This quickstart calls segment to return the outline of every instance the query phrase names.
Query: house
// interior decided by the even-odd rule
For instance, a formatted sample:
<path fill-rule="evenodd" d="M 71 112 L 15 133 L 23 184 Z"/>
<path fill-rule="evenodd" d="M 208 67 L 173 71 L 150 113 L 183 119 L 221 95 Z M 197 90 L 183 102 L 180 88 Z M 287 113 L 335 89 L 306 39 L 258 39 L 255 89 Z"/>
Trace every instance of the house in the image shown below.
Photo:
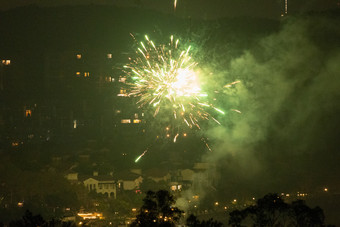
<path fill-rule="evenodd" d="M 118 189 L 123 190 L 134 190 L 139 189 L 139 187 L 143 180 L 143 178 L 140 174 L 134 173 L 130 171 L 122 171 L 124 172 L 120 172 L 114 175 L 117 180 Z"/>
<path fill-rule="evenodd" d="M 151 169 L 144 171 L 144 176 L 150 179 L 151 179 L 156 182 L 164 181 L 166 182 L 170 181 L 171 177 L 170 173 L 166 170 L 164 169 L 155 168 Z"/>
<path fill-rule="evenodd" d="M 79 183 L 78 178 L 78 173 L 74 172 L 71 172 L 67 174 L 66 173 L 65 178 L 72 184 L 77 184 Z"/>
<path fill-rule="evenodd" d="M 112 197 L 116 198 L 116 193 L 117 191 L 116 186 L 116 182 L 112 176 L 108 175 L 100 176 L 102 175 L 96 175 L 94 176 L 86 177 L 83 181 L 85 187 L 90 191 L 96 191 L 94 192 L 99 193 L 109 196 L 107 197 Z"/>
<path fill-rule="evenodd" d="M 183 170 L 179 170 L 172 172 L 171 176 L 171 180 L 169 183 L 169 184 L 171 191 L 180 191 L 184 189 L 188 188 L 192 185 L 194 174 L 195 173 L 193 170 L 189 169 L 185 169 Z"/>

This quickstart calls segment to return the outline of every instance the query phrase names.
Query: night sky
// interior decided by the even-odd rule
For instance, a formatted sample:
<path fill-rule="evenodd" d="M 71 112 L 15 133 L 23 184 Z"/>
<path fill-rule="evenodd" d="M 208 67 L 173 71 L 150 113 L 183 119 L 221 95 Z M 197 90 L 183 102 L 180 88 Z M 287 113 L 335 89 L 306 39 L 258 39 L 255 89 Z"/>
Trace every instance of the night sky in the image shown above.
<path fill-rule="evenodd" d="M 283 12 L 284 6 L 284 0 L 212 0 L 208 1 L 204 0 L 178 0 L 177 7 L 177 15 L 182 16 L 189 16 L 203 18 L 230 17 L 244 16 L 259 17 L 266 17 L 275 18 Z M 67 5 L 83 5 L 87 4 L 102 5 L 133 6 L 157 10 L 168 13 L 172 12 L 173 0 L 76 0 L 72 1 L 62 0 L 54 1 L 32 0 L 27 1 L 23 0 L 10 0 L 12 1 L 0 0 L 0 9 L 5 10 L 11 8 L 33 4 L 49 7 Z M 335 8 L 337 4 L 338 0 L 290 0 L 288 3 L 288 12 L 302 12 L 314 10 L 318 11 Z"/>

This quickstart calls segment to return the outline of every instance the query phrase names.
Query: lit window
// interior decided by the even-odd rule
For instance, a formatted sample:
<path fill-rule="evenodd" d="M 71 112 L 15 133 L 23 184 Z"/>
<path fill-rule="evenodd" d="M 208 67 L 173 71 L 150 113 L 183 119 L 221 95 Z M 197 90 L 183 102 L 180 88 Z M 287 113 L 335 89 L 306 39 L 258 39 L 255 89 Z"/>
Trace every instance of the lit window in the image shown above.
<path fill-rule="evenodd" d="M 76 129 L 77 127 L 77 120 L 74 120 L 73 123 L 73 128 Z"/>
<path fill-rule="evenodd" d="M 122 118 L 121 123 L 126 124 L 131 123 L 131 119 L 123 119 Z"/>
<path fill-rule="evenodd" d="M 82 57 L 82 55 L 81 54 L 77 54 L 76 57 L 77 59 L 81 59 Z"/>
<path fill-rule="evenodd" d="M 126 91 L 126 89 L 120 89 L 120 91 L 118 95 L 116 96 L 127 96 Z"/>
<path fill-rule="evenodd" d="M 136 118 L 138 118 L 138 113 L 135 113 L 134 116 Z"/>
<path fill-rule="evenodd" d="M 139 119 L 135 119 L 134 118 L 133 123 L 141 123 L 141 120 Z"/>
<path fill-rule="evenodd" d="M 76 72 L 76 75 L 79 76 L 80 76 L 81 73 L 80 72 Z"/>
<path fill-rule="evenodd" d="M 176 185 L 172 185 L 174 186 L 171 186 L 171 190 L 174 191 L 176 191 L 177 188 Z"/>
<path fill-rule="evenodd" d="M 85 72 L 84 75 L 84 77 L 89 77 L 90 73 L 89 75 L 89 72 Z"/>
<path fill-rule="evenodd" d="M 27 109 L 25 113 L 26 117 L 31 117 L 32 111 L 28 109 Z"/>
<path fill-rule="evenodd" d="M 112 54 L 110 52 L 108 55 L 107 53 L 107 58 L 110 59 L 112 58 Z"/>
<path fill-rule="evenodd" d="M 114 82 L 115 79 L 113 77 L 107 76 L 109 77 L 105 77 L 105 81 L 110 82 Z"/>
<path fill-rule="evenodd" d="M 6 65 L 10 65 L 11 61 L 12 60 L 2 60 L 2 64 Z"/>
<path fill-rule="evenodd" d="M 119 82 L 125 83 L 126 81 L 126 77 L 121 77 L 120 75 L 119 80 Z"/>
<path fill-rule="evenodd" d="M 116 110 L 117 115 L 118 114 L 121 113 L 121 110 Z"/>

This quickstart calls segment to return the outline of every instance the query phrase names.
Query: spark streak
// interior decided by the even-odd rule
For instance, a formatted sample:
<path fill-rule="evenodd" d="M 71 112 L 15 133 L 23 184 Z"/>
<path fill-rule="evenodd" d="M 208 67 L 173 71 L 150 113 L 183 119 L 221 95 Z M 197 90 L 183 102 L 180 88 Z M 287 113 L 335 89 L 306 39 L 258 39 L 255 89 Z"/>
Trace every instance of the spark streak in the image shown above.
<path fill-rule="evenodd" d="M 148 149 L 146 149 L 135 161 L 136 164 L 148 151 Z"/>

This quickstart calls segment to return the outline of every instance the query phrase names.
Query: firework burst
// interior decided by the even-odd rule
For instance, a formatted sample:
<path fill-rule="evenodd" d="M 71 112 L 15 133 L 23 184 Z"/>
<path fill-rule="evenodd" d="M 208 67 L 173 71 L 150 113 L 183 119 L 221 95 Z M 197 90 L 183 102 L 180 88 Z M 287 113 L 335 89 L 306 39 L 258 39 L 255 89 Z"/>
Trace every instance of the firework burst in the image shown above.
<path fill-rule="evenodd" d="M 140 42 L 136 52 L 136 57 L 130 60 L 129 64 L 124 66 L 125 72 L 131 80 L 129 95 L 138 99 L 137 103 L 139 108 L 149 106 L 153 108 L 153 116 L 156 117 L 160 111 L 171 113 L 175 121 L 184 123 L 187 127 L 200 129 L 200 121 L 212 119 L 219 123 L 209 112 L 213 110 L 224 115 L 224 112 L 210 103 L 208 98 L 208 94 L 202 91 L 200 85 L 196 68 L 197 64 L 193 59 L 190 53 L 191 46 L 184 48 L 179 47 L 179 40 L 174 40 L 173 36 L 170 37 L 170 42 L 165 45 L 157 45 L 145 35 L 145 42 Z"/>

